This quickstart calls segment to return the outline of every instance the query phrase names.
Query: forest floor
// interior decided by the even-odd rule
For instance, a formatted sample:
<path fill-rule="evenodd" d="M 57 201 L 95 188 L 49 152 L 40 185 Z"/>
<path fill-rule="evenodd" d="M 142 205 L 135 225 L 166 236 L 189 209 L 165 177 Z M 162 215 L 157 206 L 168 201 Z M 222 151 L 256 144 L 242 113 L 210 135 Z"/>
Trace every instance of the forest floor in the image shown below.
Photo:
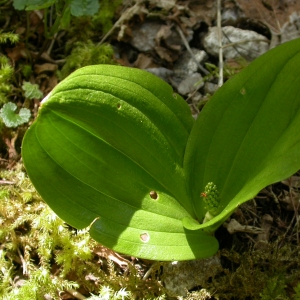
<path fill-rule="evenodd" d="M 181 57 L 189 48 L 205 50 L 203 40 L 211 28 L 217 25 L 217 1 L 209 0 L 196 1 L 190 0 L 108 1 L 102 0 L 99 12 L 89 16 L 71 16 L 59 19 L 60 8 L 54 5 L 44 10 L 17 10 L 12 5 L 18 1 L 0 1 L 0 48 L 1 58 L 5 57 L 13 71 L 0 82 L 1 106 L 6 102 L 13 102 L 19 108 L 28 108 L 31 113 L 30 121 L 10 128 L 1 122 L 2 138 L 0 144 L 0 298 L 5 299 L 268 299 L 300 299 L 300 250 L 299 245 L 300 173 L 263 189 L 255 198 L 238 208 L 235 212 L 216 233 L 221 247 L 217 255 L 218 261 L 208 273 L 205 280 L 183 287 L 183 292 L 169 289 L 166 283 L 168 276 L 178 276 L 165 272 L 168 268 L 166 263 L 145 260 L 118 254 L 92 241 L 85 232 L 79 233 L 56 218 L 34 189 L 27 176 L 23 166 L 20 152 L 23 135 L 37 114 L 41 99 L 38 90 L 45 96 L 63 79 L 76 69 L 89 64 L 109 63 L 145 69 L 152 69 L 176 88 L 184 78 L 177 82 L 171 75 Z M 269 46 L 275 46 L 289 39 L 300 37 L 300 2 L 291 0 L 234 0 L 223 0 L 222 5 L 222 25 L 253 31 L 265 37 Z M 192 114 L 196 116 L 214 92 L 205 86 L 199 87 L 193 87 L 182 95 L 190 105 Z M 210 83 L 217 87 L 219 80 L 218 56 L 208 53 L 205 66 L 210 75 L 197 70 Z M 243 69 L 252 59 L 244 57 L 224 60 L 224 81 Z M 198 275 L 192 271 L 185 271 L 190 267 L 183 265 L 176 272 L 185 274 L 187 281 Z M 18 42 L 13 42 L 1 35 L 8 32 L 18 34 Z M 87 249 L 78 250 L 78 245 L 85 240 Z M 25 81 L 33 84 L 32 89 L 24 87 Z M 5 70 L 5 63 L 1 61 L 1 75 Z M 60 234 L 52 235 L 57 228 L 61 228 Z M 61 4 L 65 1 L 53 1 Z"/>

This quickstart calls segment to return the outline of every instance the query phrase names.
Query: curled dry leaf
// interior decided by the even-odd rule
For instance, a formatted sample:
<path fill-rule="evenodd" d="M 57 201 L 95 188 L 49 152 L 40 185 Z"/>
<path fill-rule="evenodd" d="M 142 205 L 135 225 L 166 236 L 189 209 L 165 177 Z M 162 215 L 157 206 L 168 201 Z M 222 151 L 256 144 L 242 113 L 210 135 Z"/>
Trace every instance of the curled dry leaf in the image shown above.
<path fill-rule="evenodd" d="M 228 232 L 231 234 L 238 232 L 243 232 L 253 234 L 258 234 L 263 233 L 263 229 L 257 227 L 245 225 L 241 225 L 237 220 L 233 219 L 231 219 L 229 223 L 223 226 L 227 227 Z"/>
<path fill-rule="evenodd" d="M 99 256 L 104 258 L 109 259 L 113 261 L 121 267 L 119 268 L 126 268 L 130 262 L 112 250 L 109 249 L 103 246 L 98 246 L 94 248 L 93 252 Z"/>
<path fill-rule="evenodd" d="M 300 2 L 288 0 L 284 1 L 278 0 L 267 1 L 257 0 L 250 1 L 246 0 L 235 0 L 239 7 L 244 13 L 247 18 L 253 19 L 263 23 L 270 29 L 270 31 L 280 35 L 282 26 L 289 21 L 289 17 L 292 13 L 296 11 L 300 11 Z"/>
<path fill-rule="evenodd" d="M 40 74 L 46 72 L 55 72 L 58 68 L 59 67 L 55 64 L 49 63 L 46 63 L 42 64 L 35 64 L 34 69 L 35 73 L 39 75 Z"/>

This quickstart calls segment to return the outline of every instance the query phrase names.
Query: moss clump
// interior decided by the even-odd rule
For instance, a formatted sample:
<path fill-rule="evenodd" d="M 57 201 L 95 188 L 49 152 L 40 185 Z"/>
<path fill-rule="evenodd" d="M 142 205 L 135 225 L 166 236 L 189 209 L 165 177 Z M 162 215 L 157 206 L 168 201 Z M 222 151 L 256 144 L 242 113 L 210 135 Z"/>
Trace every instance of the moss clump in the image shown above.
<path fill-rule="evenodd" d="M 86 42 L 78 42 L 75 47 L 67 58 L 66 62 L 62 69 L 58 74 L 60 79 L 62 80 L 75 70 L 85 66 L 91 65 L 102 64 L 115 64 L 113 57 L 113 50 L 111 46 L 107 44 L 99 45 L 95 45 L 90 40 Z"/>
<path fill-rule="evenodd" d="M 9 59 L 5 56 L 0 56 L 0 106 L 7 102 L 8 101 L 7 97 L 8 95 L 11 91 L 11 87 L 10 82 L 13 78 L 14 70 L 11 65 L 10 66 Z M 15 43 L 19 40 L 18 35 L 11 33 L 4 33 L 0 31 L 0 44 L 11 43 Z"/>

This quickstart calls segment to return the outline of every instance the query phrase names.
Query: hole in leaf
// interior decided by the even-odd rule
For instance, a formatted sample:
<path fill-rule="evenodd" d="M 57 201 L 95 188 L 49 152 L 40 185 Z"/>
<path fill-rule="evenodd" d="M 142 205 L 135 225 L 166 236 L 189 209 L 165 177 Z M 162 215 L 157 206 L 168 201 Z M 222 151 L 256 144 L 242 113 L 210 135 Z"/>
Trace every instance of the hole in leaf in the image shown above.
<path fill-rule="evenodd" d="M 242 88 L 240 91 L 241 94 L 244 95 L 246 94 L 246 92 L 245 88 Z"/>
<path fill-rule="evenodd" d="M 150 197 L 155 200 L 159 199 L 158 198 L 158 194 L 154 191 L 150 191 Z"/>
<path fill-rule="evenodd" d="M 173 93 L 173 96 L 176 100 L 177 98 L 177 94 L 175 93 Z"/>
<path fill-rule="evenodd" d="M 121 104 L 119 102 L 117 105 L 117 109 L 120 109 L 121 108 Z"/>
<path fill-rule="evenodd" d="M 150 237 L 148 233 L 144 233 L 140 235 L 140 237 L 141 241 L 147 243 L 150 239 Z"/>

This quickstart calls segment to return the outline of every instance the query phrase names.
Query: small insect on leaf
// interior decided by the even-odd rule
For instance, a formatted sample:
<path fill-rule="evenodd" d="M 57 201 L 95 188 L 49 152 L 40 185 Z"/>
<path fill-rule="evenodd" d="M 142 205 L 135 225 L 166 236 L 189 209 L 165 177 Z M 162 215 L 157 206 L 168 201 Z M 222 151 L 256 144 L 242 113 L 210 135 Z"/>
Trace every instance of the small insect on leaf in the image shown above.
<path fill-rule="evenodd" d="M 203 192 L 199 195 L 202 197 L 206 198 L 207 197 L 207 193 L 206 192 Z"/>

